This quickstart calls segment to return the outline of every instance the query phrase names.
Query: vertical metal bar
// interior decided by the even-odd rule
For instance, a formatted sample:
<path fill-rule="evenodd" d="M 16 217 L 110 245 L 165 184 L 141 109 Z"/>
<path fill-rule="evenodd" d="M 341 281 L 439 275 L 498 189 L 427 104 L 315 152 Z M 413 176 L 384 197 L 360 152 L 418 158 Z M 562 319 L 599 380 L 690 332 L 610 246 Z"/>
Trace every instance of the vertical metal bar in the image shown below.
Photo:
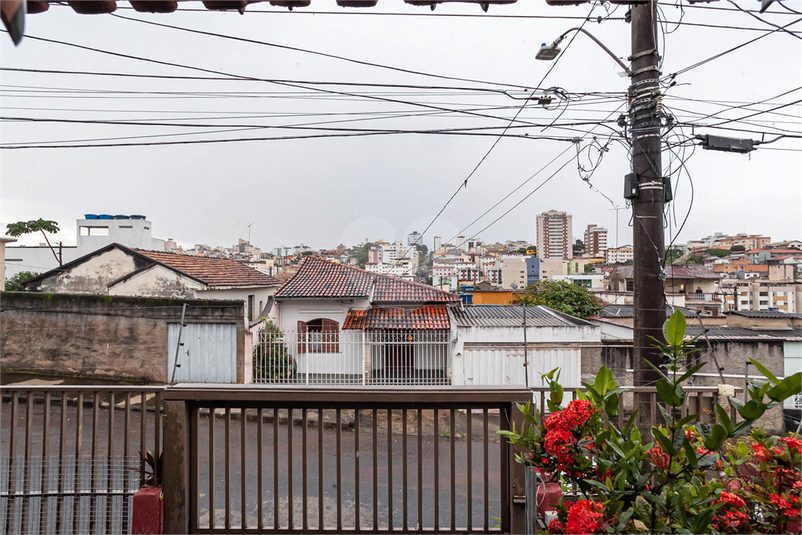
<path fill-rule="evenodd" d="M 146 417 L 147 395 L 145 391 L 142 391 L 140 397 L 140 448 L 139 452 L 140 462 L 140 485 L 144 485 L 145 473 L 145 456 L 147 452 L 147 447 L 146 436 L 147 438 Z"/>
<path fill-rule="evenodd" d="M 392 409 L 387 409 L 387 463 L 388 485 L 388 527 L 389 531 L 393 531 L 393 473 L 392 460 L 393 456 L 392 447 Z"/>
<path fill-rule="evenodd" d="M 434 421 L 434 502 L 434 531 L 440 531 L 439 499 L 439 413 L 438 409 L 433 409 Z"/>
<path fill-rule="evenodd" d="M 422 412 L 419 408 L 417 411 L 417 463 L 417 501 L 418 523 L 418 530 L 419 532 L 423 531 L 423 465 L 422 442 L 423 429 L 422 422 Z"/>
<path fill-rule="evenodd" d="M 108 441 L 107 448 L 108 452 L 107 484 L 106 489 L 109 494 L 106 498 L 106 533 L 112 533 L 112 503 L 111 492 L 113 481 L 112 482 L 113 471 L 112 471 L 114 451 L 114 429 L 115 395 L 113 391 L 108 393 L 109 414 Z"/>
<path fill-rule="evenodd" d="M 160 474 L 158 473 L 159 459 L 161 459 L 161 446 L 162 424 L 162 391 L 157 391 L 155 398 L 155 418 L 154 441 L 154 458 L 156 461 L 154 471 L 154 478 L 158 481 L 160 481 Z"/>
<path fill-rule="evenodd" d="M 263 409 L 259 407 L 257 417 L 257 503 L 257 526 L 259 530 L 264 530 L 264 521 L 263 500 L 264 500 L 263 489 Z"/>
<path fill-rule="evenodd" d="M 216 479 L 215 468 L 215 463 L 216 459 L 215 452 L 215 408 L 211 405 L 208 410 L 209 442 L 209 526 L 211 530 L 215 528 L 216 507 L 215 492 L 215 483 Z"/>
<path fill-rule="evenodd" d="M 91 490 L 92 494 L 90 498 L 89 532 L 94 532 L 98 513 L 98 504 L 99 498 L 97 490 L 97 467 L 99 443 L 98 439 L 99 425 L 99 410 L 100 392 L 93 391 L 92 420 L 91 469 Z"/>
<path fill-rule="evenodd" d="M 191 533 L 197 533 L 199 522 L 199 511 L 200 491 L 199 487 L 200 471 L 200 448 L 199 444 L 200 432 L 200 410 L 197 404 L 192 404 L 190 411 L 190 438 L 192 451 L 190 455 L 190 495 L 191 497 L 189 505 L 189 525 Z M 127 534 L 127 529 L 123 529 L 122 533 Z M 214 509 L 210 508 L 210 514 Z"/>
<path fill-rule="evenodd" d="M 341 409 L 337 407 L 336 412 L 336 470 L 337 490 L 336 494 L 337 500 L 336 508 L 337 506 L 337 530 L 342 532 L 342 473 L 341 469 L 342 459 L 342 447 L 341 432 L 342 428 Z"/>
<path fill-rule="evenodd" d="M 225 508 L 224 513 L 225 529 L 231 531 L 231 459 L 230 434 L 231 410 L 229 406 L 225 406 L 224 439 L 224 458 L 225 460 L 224 475 Z"/>
<path fill-rule="evenodd" d="M 30 495 L 30 484 L 32 453 L 32 438 L 33 416 L 33 393 L 29 391 L 25 393 L 26 399 L 26 412 L 25 425 L 24 448 L 23 452 L 24 456 L 23 463 L 24 468 L 23 483 L 24 494 L 29 497 Z M 22 511 L 21 529 L 27 532 L 31 531 L 29 524 L 26 529 L 27 522 L 29 522 L 30 498 L 26 500 L 23 498 Z"/>
<path fill-rule="evenodd" d="M 377 532 L 379 527 L 378 520 L 378 494 L 377 490 L 378 482 L 378 477 L 377 473 L 378 469 L 377 450 L 378 435 L 377 432 L 378 425 L 377 414 L 377 408 L 372 410 L 373 421 L 372 436 L 372 444 L 373 452 L 372 459 L 373 463 L 372 472 L 373 485 L 372 483 L 373 499 L 373 522 L 372 527 L 374 532 Z"/>
<path fill-rule="evenodd" d="M 324 530 L 324 500 L 323 502 L 324 486 L 323 457 L 323 416 L 323 409 L 319 407 L 318 412 L 318 465 L 318 489 L 319 495 L 318 499 L 319 517 L 319 530 Z"/>
<path fill-rule="evenodd" d="M 292 530 L 294 525 L 294 506 L 293 483 L 293 459 L 294 455 L 293 448 L 293 416 L 294 408 L 288 408 L 288 420 L 287 424 L 288 428 L 288 454 L 288 489 L 289 529 Z"/>
<path fill-rule="evenodd" d="M 473 409 L 468 408 L 465 414 L 465 425 L 467 429 L 466 437 L 467 441 L 465 445 L 466 450 L 465 457 L 465 465 L 466 477 L 468 485 L 467 493 L 468 499 L 468 531 L 473 531 L 473 456 L 471 450 L 471 445 L 473 442 L 473 425 L 472 417 Z"/>
<path fill-rule="evenodd" d="M 355 527 L 356 531 L 360 531 L 361 516 L 360 493 L 360 413 L 359 409 L 355 409 L 355 435 L 354 439 L 355 447 Z"/>
<path fill-rule="evenodd" d="M 43 409 L 44 410 L 43 419 L 42 454 L 42 474 L 40 486 L 40 491 L 42 494 L 42 498 L 40 502 L 40 513 L 39 530 L 48 531 L 50 502 L 49 496 L 50 486 L 50 465 L 49 461 L 50 451 L 49 447 L 50 439 L 50 420 L 51 398 L 51 392 L 47 391 L 44 396 Z"/>
<path fill-rule="evenodd" d="M 499 440 L 500 461 L 499 465 L 500 473 L 500 482 L 501 530 L 505 533 L 510 533 L 511 507 L 512 506 L 509 468 L 510 454 L 510 449 L 509 442 L 505 440 Z M 498 408 L 500 421 L 499 426 L 502 430 L 509 430 L 510 427 L 509 422 L 511 417 L 509 405 Z"/>
<path fill-rule="evenodd" d="M 450 411 L 450 467 L 451 485 L 450 489 L 451 493 L 450 502 L 450 513 L 451 517 L 450 524 L 451 530 L 455 532 L 456 526 L 456 474 L 455 451 L 455 434 L 456 429 L 455 424 L 455 409 L 451 408 Z"/>
<path fill-rule="evenodd" d="M 73 514 L 73 533 L 78 533 L 79 522 L 80 504 L 79 492 L 81 484 L 80 475 L 81 464 L 80 458 L 82 447 L 83 423 L 83 392 L 79 392 L 77 400 L 77 431 L 75 447 L 76 464 L 75 468 L 73 489 L 75 493 L 73 500 L 74 509 Z"/>
<path fill-rule="evenodd" d="M 402 411 L 402 527 L 404 532 L 408 532 L 408 481 L 407 436 L 408 414 L 407 410 L 405 407 Z"/>
<path fill-rule="evenodd" d="M 489 505 L 488 501 L 489 497 L 489 479 L 488 450 L 489 437 L 488 430 L 488 411 L 485 407 L 483 410 L 483 528 L 486 533 L 489 529 Z"/>
<path fill-rule="evenodd" d="M 68 400 L 66 391 L 61 391 L 61 405 L 59 435 L 59 464 L 58 491 L 60 498 L 56 500 L 56 516 L 55 533 L 62 533 L 62 514 L 66 515 L 66 511 L 63 511 L 61 503 L 65 501 L 64 496 L 65 489 L 64 487 L 66 475 L 65 469 L 66 443 L 67 436 L 66 429 Z"/>
<path fill-rule="evenodd" d="M 657 403 L 657 398 L 656 393 L 650 393 L 650 414 L 652 425 L 656 425 L 657 419 L 656 421 L 657 415 L 656 416 L 657 409 L 656 405 Z"/>
<path fill-rule="evenodd" d="M 302 410 L 302 443 L 301 447 L 302 459 L 302 494 L 303 498 L 302 507 L 302 528 L 304 532 L 308 532 L 308 462 L 307 453 L 308 449 L 307 436 L 308 414 L 308 409 L 304 408 Z"/>
<path fill-rule="evenodd" d="M 273 450 L 274 454 L 273 461 L 273 495 L 274 499 L 273 522 L 274 530 L 278 530 L 280 526 L 279 505 L 279 458 L 278 454 L 279 446 L 279 442 L 278 438 L 279 432 L 279 408 L 273 408 Z"/>
<path fill-rule="evenodd" d="M 240 491 L 241 511 L 241 525 L 242 529 L 247 529 L 247 475 L 248 473 L 246 465 L 246 407 L 240 408 L 240 419 L 241 423 L 240 428 L 240 453 L 241 457 L 240 462 L 240 473 L 241 487 Z"/>
<path fill-rule="evenodd" d="M 123 475 L 123 509 L 121 531 L 123 534 L 127 534 L 129 530 L 129 512 L 127 508 L 128 500 L 128 494 L 130 491 L 130 473 L 128 470 L 128 466 L 130 451 L 130 410 L 131 392 L 126 390 L 124 404 L 124 424 L 123 461 L 125 469 L 125 475 Z"/>
<path fill-rule="evenodd" d="M 9 476 L 8 490 L 11 496 L 16 495 L 16 468 L 17 446 L 16 430 L 18 417 L 17 415 L 19 400 L 16 390 L 12 395 L 9 438 L 10 442 Z M 7 501 L 7 508 L 5 533 L 11 533 L 15 522 L 15 499 L 10 496 Z"/>

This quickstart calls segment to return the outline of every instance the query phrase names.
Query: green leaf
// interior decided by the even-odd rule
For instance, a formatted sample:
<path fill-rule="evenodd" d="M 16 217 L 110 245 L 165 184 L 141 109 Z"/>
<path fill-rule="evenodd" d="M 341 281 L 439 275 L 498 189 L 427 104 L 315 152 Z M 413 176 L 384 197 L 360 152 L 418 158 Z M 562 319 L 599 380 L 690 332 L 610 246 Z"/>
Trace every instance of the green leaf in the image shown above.
<path fill-rule="evenodd" d="M 616 417 L 618 412 L 619 398 L 617 394 L 611 394 L 606 398 L 604 403 L 605 411 L 609 417 Z"/>
<path fill-rule="evenodd" d="M 793 395 L 802 393 L 802 372 L 799 372 L 787 377 L 774 387 L 767 392 L 768 397 L 775 401 L 780 402 Z"/>
<path fill-rule="evenodd" d="M 637 427 L 633 427 L 631 432 L 630 435 L 630 440 L 634 443 L 640 444 L 641 440 L 641 436 L 640 432 Z"/>
<path fill-rule="evenodd" d="M 601 482 L 595 480 L 589 479 L 584 479 L 583 481 L 588 484 L 601 489 L 607 492 L 612 489 L 607 488 L 609 487 L 608 486 Z"/>
<path fill-rule="evenodd" d="M 697 455 L 696 451 L 691 443 L 686 439 L 683 445 L 685 452 L 688 464 L 693 468 L 697 466 Z"/>
<path fill-rule="evenodd" d="M 642 496 L 638 495 L 635 500 L 634 508 L 640 520 L 645 524 L 647 528 L 651 528 L 651 524 L 652 508 L 651 504 Z"/>
<path fill-rule="evenodd" d="M 715 513 L 718 507 L 715 506 L 702 510 L 695 518 L 691 527 L 692 533 L 705 533 L 709 531 L 710 524 Z"/>
<path fill-rule="evenodd" d="M 684 431 L 680 428 L 673 432 L 672 439 L 672 445 L 675 451 L 679 451 L 683 447 L 683 443 L 689 440 L 684 436 Z"/>
<path fill-rule="evenodd" d="M 632 508 L 628 508 L 627 510 L 622 512 L 619 518 L 619 523 L 615 531 L 617 533 L 623 533 L 623 531 L 630 518 L 631 518 L 634 512 Z"/>
<path fill-rule="evenodd" d="M 749 454 L 749 448 L 746 443 L 740 441 L 736 443 L 735 450 L 736 454 L 741 458 L 746 458 Z"/>
<path fill-rule="evenodd" d="M 682 418 L 676 422 L 676 427 L 681 428 L 690 422 L 698 418 L 699 414 L 695 413 L 696 414 L 691 414 L 686 416 Z"/>
<path fill-rule="evenodd" d="M 776 384 L 780 382 L 779 379 L 760 363 L 753 359 L 750 359 L 750 362 L 767 378 L 773 383 Z"/>
<path fill-rule="evenodd" d="M 676 455 L 676 450 L 674 448 L 672 443 L 667 436 L 663 434 L 660 430 L 656 428 L 652 428 L 651 434 L 655 439 L 658 443 L 663 451 L 671 455 Z"/>
<path fill-rule="evenodd" d="M 636 420 L 637 415 L 640 409 L 636 409 L 627 421 L 623 430 L 622 429 L 622 434 L 624 434 L 624 436 L 633 425 Z"/>
<path fill-rule="evenodd" d="M 656 384 L 657 391 L 662 400 L 667 404 L 671 406 L 677 407 L 682 405 L 682 398 L 678 396 L 674 387 L 672 384 L 665 380 L 661 379 Z"/>
<path fill-rule="evenodd" d="M 753 399 L 748 402 L 738 411 L 741 416 L 746 419 L 752 421 L 756 420 L 762 416 L 766 409 L 765 405 Z"/>
<path fill-rule="evenodd" d="M 679 310 L 675 310 L 669 319 L 663 324 L 663 334 L 668 345 L 672 347 L 677 348 L 681 346 L 683 341 L 686 330 L 686 321 L 683 315 Z"/>
<path fill-rule="evenodd" d="M 706 361 L 696 365 L 691 368 L 676 381 L 681 384 L 682 382 L 689 378 L 706 365 Z"/>
<path fill-rule="evenodd" d="M 734 430 L 733 437 L 738 437 L 750 431 L 753 422 L 749 420 L 744 420 L 735 426 Z"/>
<path fill-rule="evenodd" d="M 551 382 L 549 386 L 550 386 L 550 401 L 556 405 L 560 405 L 562 403 L 564 390 L 560 384 L 556 382 Z"/>
<path fill-rule="evenodd" d="M 616 445 L 612 442 L 608 440 L 606 442 L 611 449 L 621 458 L 623 458 L 626 456 L 624 452 Z"/>
<path fill-rule="evenodd" d="M 725 429 L 729 436 L 734 432 L 733 425 L 726 411 L 718 403 L 714 403 L 714 410 L 718 421 Z"/>
<path fill-rule="evenodd" d="M 608 389 L 608 383 L 613 380 L 612 372 L 604 365 L 598 370 L 594 382 L 594 386 L 599 393 L 603 396 L 607 393 Z"/>
<path fill-rule="evenodd" d="M 711 428 L 710 424 L 705 423 L 701 422 L 697 422 L 696 427 L 697 432 L 704 442 L 707 436 L 709 436 L 711 432 Z"/>
<path fill-rule="evenodd" d="M 746 403 L 742 400 L 733 396 L 728 396 L 728 399 L 731 404 L 739 411 L 745 404 Z"/>
<path fill-rule="evenodd" d="M 724 440 L 729 436 L 726 430 L 721 424 L 715 424 L 712 429 L 710 435 L 705 439 L 704 444 L 707 449 L 711 451 L 717 451 L 722 447 Z"/>
<path fill-rule="evenodd" d="M 652 363 L 652 362 L 645 358 L 643 358 L 644 362 L 645 362 L 652 368 L 662 377 L 667 380 L 669 380 L 668 376 L 657 366 Z"/>

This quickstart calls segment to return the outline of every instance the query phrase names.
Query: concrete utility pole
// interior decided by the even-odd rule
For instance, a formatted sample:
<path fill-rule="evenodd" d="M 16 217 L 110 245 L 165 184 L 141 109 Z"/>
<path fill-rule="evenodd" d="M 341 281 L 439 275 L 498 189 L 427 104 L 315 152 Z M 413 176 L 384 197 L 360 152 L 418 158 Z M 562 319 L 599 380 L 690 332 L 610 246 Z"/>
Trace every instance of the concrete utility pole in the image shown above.
<path fill-rule="evenodd" d="M 631 5 L 631 39 L 632 47 L 631 66 L 632 74 L 629 92 L 630 105 L 629 111 L 633 173 L 626 177 L 626 195 L 631 199 L 633 208 L 634 284 L 633 300 L 634 306 L 634 382 L 636 386 L 654 384 L 660 376 L 646 364 L 645 359 L 658 366 L 662 361 L 661 353 L 651 347 L 650 335 L 662 340 L 661 328 L 666 319 L 664 285 L 665 273 L 663 268 L 664 248 L 663 212 L 667 189 L 662 175 L 661 156 L 661 101 L 659 81 L 659 63 L 656 0 L 643 4 Z M 648 417 L 649 412 L 642 410 L 641 414 Z"/>

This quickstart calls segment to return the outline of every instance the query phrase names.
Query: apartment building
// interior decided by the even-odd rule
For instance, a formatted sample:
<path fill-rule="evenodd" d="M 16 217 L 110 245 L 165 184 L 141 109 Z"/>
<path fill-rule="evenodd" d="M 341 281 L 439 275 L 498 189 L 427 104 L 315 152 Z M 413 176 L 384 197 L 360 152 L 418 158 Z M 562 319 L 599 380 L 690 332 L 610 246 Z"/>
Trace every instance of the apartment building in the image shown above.
<path fill-rule="evenodd" d="M 607 249 L 607 229 L 596 225 L 588 225 L 584 233 L 583 239 L 585 255 L 595 257 L 600 255 L 603 251 Z"/>
<path fill-rule="evenodd" d="M 569 259 L 573 257 L 573 249 L 572 216 L 563 211 L 558 211 L 553 210 L 542 213 L 537 216 L 537 243 L 538 257 L 541 259 Z"/>
<path fill-rule="evenodd" d="M 802 282 L 795 282 L 784 280 L 767 280 L 752 278 L 754 279 L 725 279 L 720 284 L 720 289 L 724 302 L 725 311 L 766 311 L 775 310 L 788 313 L 802 313 Z"/>
<path fill-rule="evenodd" d="M 621 247 L 608 249 L 605 253 L 605 259 L 607 263 L 623 263 L 634 259 L 634 253 L 632 245 L 625 245 Z"/>

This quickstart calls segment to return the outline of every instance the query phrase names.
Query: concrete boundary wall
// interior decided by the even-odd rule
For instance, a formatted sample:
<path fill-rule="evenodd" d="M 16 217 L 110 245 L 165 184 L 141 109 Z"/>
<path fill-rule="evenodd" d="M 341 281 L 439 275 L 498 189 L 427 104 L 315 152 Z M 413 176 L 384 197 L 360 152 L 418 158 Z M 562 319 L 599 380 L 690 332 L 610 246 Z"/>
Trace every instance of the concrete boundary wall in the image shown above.
<path fill-rule="evenodd" d="M 184 322 L 198 324 L 232 324 L 237 326 L 237 382 L 243 382 L 245 377 L 246 343 L 246 331 L 243 323 L 244 305 L 242 301 L 192 300 L 19 292 L 1 292 L 0 297 L 0 370 L 4 372 L 19 371 L 68 376 L 84 376 L 102 378 L 128 379 L 151 383 L 164 383 L 168 381 L 168 324 L 180 322 L 183 305 L 188 304 Z"/>

